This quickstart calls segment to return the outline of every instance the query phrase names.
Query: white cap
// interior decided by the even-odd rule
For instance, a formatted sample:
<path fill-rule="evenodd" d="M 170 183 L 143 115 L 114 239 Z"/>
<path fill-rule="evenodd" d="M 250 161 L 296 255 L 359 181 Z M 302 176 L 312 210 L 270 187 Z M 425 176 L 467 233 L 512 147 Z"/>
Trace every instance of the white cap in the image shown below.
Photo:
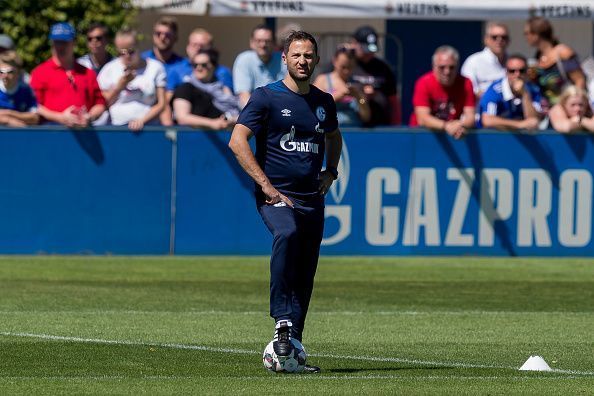
<path fill-rule="evenodd" d="M 14 49 L 14 42 L 12 39 L 12 38 L 5 34 L 0 34 L 0 47 L 6 49 L 10 50 Z"/>

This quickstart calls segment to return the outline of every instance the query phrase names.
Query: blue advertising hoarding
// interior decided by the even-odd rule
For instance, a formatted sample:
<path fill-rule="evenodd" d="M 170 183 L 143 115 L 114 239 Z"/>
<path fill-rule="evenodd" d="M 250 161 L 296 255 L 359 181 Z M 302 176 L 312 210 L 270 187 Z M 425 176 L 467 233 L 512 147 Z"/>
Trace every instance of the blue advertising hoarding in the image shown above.
<path fill-rule="evenodd" d="M 590 169 L 594 169 L 591 137 L 586 135 L 565 136 L 551 133 L 531 135 L 484 132 L 456 141 L 445 135 L 410 130 L 394 132 L 381 131 L 345 132 L 343 153 L 339 170 L 340 176 L 327 196 L 325 235 L 322 254 L 387 255 L 555 255 L 588 256 L 593 250 L 591 233 L 592 177 Z M 194 168 L 193 175 L 179 173 L 178 185 L 176 252 L 184 254 L 258 253 L 265 254 L 269 251 L 270 238 L 255 210 L 252 194 L 253 184 L 243 173 L 226 148 L 227 133 L 209 137 L 192 134 L 180 137 L 179 172 Z M 193 156 L 193 166 L 184 162 Z"/>
<path fill-rule="evenodd" d="M 339 169 L 340 175 L 327 197 L 325 234 L 322 254 L 375 255 L 523 255 L 590 256 L 594 251 L 592 240 L 592 172 L 594 168 L 593 137 L 583 134 L 569 136 L 548 132 L 535 135 L 480 131 L 457 142 L 446 135 L 417 130 L 350 130 L 343 132 L 345 145 Z M 251 180 L 244 173 L 227 147 L 229 132 L 178 131 L 176 139 L 167 139 L 163 129 L 151 129 L 137 136 L 122 130 L 80 131 L 41 129 L 25 130 L 2 129 L 0 133 L 0 163 L 2 167 L 2 193 L 0 197 L 0 253 L 193 254 L 269 254 L 271 239 L 256 211 Z"/>
<path fill-rule="evenodd" d="M 497 132 L 473 134 L 458 142 L 442 134 L 411 132 L 388 134 L 375 132 L 370 134 L 346 134 L 345 141 L 348 155 L 344 155 L 342 176 L 327 199 L 327 222 L 324 252 L 334 254 L 405 254 L 568 255 L 589 256 L 592 251 L 592 173 L 594 163 L 592 138 L 586 135 L 566 136 L 550 133 L 531 136 Z"/>
<path fill-rule="evenodd" d="M 70 131 L 59 128 L 0 130 L 0 253 L 19 254 L 53 253 L 70 254 L 167 254 L 169 250 L 170 204 L 171 146 L 162 132 L 134 135 L 126 131 Z"/>

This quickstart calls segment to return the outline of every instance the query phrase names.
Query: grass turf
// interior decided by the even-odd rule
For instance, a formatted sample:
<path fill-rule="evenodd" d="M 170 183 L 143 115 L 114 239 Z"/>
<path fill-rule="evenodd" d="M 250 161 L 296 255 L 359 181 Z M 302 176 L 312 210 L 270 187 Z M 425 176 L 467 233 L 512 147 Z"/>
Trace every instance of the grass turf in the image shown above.
<path fill-rule="evenodd" d="M 0 394 L 62 394 L 95 393 L 128 394 L 258 394 L 276 392 L 299 392 L 333 394 L 514 394 L 591 394 L 594 382 L 594 260 L 566 259 L 406 258 L 322 258 L 304 340 L 311 362 L 324 368 L 322 375 L 274 375 L 263 370 L 259 354 L 272 336 L 273 322 L 268 316 L 268 279 L 266 258 L 148 257 L 1 257 L 0 270 Z M 554 369 L 565 370 L 546 373 L 517 371 L 518 367 L 532 354 L 541 354 Z"/>

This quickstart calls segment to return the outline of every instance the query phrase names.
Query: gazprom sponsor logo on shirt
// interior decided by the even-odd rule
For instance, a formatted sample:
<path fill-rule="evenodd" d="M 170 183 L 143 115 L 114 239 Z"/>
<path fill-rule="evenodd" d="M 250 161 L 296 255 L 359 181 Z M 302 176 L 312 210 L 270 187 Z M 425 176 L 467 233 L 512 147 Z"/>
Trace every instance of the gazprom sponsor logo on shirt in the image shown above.
<path fill-rule="evenodd" d="M 280 145 L 283 150 L 290 152 L 296 151 L 301 152 L 313 153 L 318 154 L 319 152 L 319 145 L 315 143 L 307 142 L 301 142 L 295 141 L 295 129 L 294 124 L 291 128 L 290 132 L 282 136 L 280 141 Z"/>

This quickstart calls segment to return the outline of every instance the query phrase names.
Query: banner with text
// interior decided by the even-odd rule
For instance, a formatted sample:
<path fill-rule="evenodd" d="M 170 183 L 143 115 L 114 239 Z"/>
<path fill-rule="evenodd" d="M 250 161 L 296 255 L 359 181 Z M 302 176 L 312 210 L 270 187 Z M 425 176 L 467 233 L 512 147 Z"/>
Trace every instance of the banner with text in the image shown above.
<path fill-rule="evenodd" d="M 594 167 L 593 139 L 586 135 L 565 136 L 554 133 L 534 135 L 488 132 L 475 133 L 457 142 L 446 135 L 403 129 L 397 132 L 344 132 L 344 146 L 338 177 L 326 199 L 326 225 L 322 254 L 392 254 L 569 255 L 586 256 L 594 254 L 592 238 L 592 171 Z M 256 211 L 252 195 L 253 185 L 243 174 L 226 148 L 227 135 L 185 134 L 179 137 L 177 223 L 176 253 L 269 253 L 271 240 Z"/>
<path fill-rule="evenodd" d="M 326 197 L 326 223 L 322 254 L 347 255 L 521 255 L 594 256 L 592 233 L 592 205 L 594 158 L 594 135 L 565 135 L 549 132 L 533 135 L 476 131 L 458 142 L 446 135 L 417 130 L 344 130 L 344 146 L 337 180 Z M 13 130 L 0 128 L 0 157 L 3 192 L 0 196 L 0 253 L 218 254 L 270 254 L 271 238 L 256 210 L 253 194 L 254 186 L 228 148 L 229 132 L 169 131 L 153 127 L 138 136 L 123 130 L 73 131 L 54 129 Z"/>
<path fill-rule="evenodd" d="M 547 18 L 590 19 L 594 18 L 594 7 L 591 0 L 511 0 L 503 2 L 499 0 L 483 0 L 479 2 L 470 0 L 405 1 L 397 0 L 369 0 L 365 1 L 355 0 L 228 0 L 210 0 L 210 16 L 252 16 L 326 18 L 330 17 L 351 18 L 417 19 L 454 20 L 476 20 L 497 18 L 502 19 L 526 19 L 532 16 L 539 16 Z"/>
<path fill-rule="evenodd" d="M 395 134 L 347 134 L 340 178 L 330 193 L 327 202 L 328 225 L 324 242 L 326 253 L 423 254 L 554 255 L 591 255 L 594 251 L 592 240 L 592 170 L 594 166 L 593 142 L 590 136 L 565 136 L 550 134 L 534 136 L 500 133 L 473 134 L 458 142 L 442 134 L 408 132 Z"/>

